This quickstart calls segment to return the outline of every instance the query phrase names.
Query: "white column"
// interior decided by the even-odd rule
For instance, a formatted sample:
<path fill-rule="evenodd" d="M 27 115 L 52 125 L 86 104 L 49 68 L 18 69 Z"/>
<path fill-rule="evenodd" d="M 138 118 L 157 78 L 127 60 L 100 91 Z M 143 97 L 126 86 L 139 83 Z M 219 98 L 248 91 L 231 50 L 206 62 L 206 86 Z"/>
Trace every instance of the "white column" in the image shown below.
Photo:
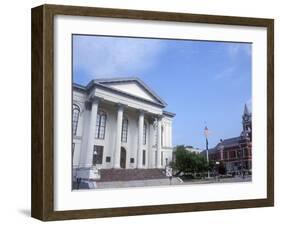
<path fill-rule="evenodd" d="M 118 105 L 117 117 L 116 130 L 116 140 L 115 144 L 114 161 L 114 168 L 120 168 L 120 161 L 121 143 L 121 134 L 122 130 L 123 112 L 124 108 L 123 105 Z"/>
<path fill-rule="evenodd" d="M 167 145 L 167 128 L 166 123 L 167 122 L 163 123 L 163 135 L 162 140 L 163 138 L 162 144 L 163 142 L 163 147 L 166 147 Z"/>
<path fill-rule="evenodd" d="M 89 118 L 89 126 L 87 148 L 87 152 L 85 156 L 86 158 L 84 161 L 86 167 L 90 167 L 94 164 L 92 164 L 93 157 L 93 153 L 95 137 L 96 123 L 98 108 L 99 99 L 98 98 L 94 98 L 92 101 L 92 103 Z"/>
<path fill-rule="evenodd" d="M 161 151 L 162 145 L 161 141 L 162 137 L 161 131 L 162 133 L 162 119 L 160 116 L 157 121 L 157 131 L 158 129 L 157 133 L 158 131 L 157 138 L 157 161 L 156 159 L 157 164 L 157 168 L 162 168 L 161 161 Z"/>
<path fill-rule="evenodd" d="M 149 126 L 149 140 L 148 157 L 148 165 L 149 163 L 148 167 L 151 168 L 155 168 L 155 164 L 154 166 L 155 160 L 154 161 L 155 154 L 153 148 L 153 141 L 155 136 L 154 135 L 154 130 L 153 123 L 150 123 Z"/>
<path fill-rule="evenodd" d="M 139 119 L 138 123 L 139 121 L 138 129 L 139 127 L 138 134 L 138 145 L 137 162 L 137 168 L 141 168 L 143 167 L 142 164 L 142 154 L 143 138 L 143 134 L 144 118 L 144 112 L 142 111 L 140 111 L 139 115 Z"/>

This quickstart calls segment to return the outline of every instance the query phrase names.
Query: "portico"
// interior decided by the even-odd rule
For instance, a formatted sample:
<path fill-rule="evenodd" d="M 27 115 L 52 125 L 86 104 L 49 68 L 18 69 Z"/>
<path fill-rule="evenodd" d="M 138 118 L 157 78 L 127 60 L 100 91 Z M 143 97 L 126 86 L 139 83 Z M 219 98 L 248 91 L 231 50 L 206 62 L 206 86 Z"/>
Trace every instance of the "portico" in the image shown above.
<path fill-rule="evenodd" d="M 117 80 L 94 80 L 85 87 L 74 84 L 73 104 L 79 108 L 78 118 L 73 118 L 73 125 L 77 126 L 76 131 L 73 130 L 73 169 L 85 169 L 90 168 L 94 165 L 100 168 L 108 169 L 111 168 L 117 169 L 122 168 L 161 168 L 165 167 L 166 163 L 172 160 L 172 121 L 174 114 L 163 110 L 167 104 L 148 88 L 143 82 L 136 78 L 125 78 Z"/>

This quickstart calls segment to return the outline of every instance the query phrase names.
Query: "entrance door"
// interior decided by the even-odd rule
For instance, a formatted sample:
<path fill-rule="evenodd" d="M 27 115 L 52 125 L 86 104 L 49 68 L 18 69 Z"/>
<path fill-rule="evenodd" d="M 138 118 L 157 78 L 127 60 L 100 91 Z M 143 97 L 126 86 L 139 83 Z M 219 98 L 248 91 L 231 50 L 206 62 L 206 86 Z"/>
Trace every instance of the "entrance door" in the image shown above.
<path fill-rule="evenodd" d="M 120 167 L 122 168 L 126 168 L 126 152 L 125 148 L 121 147 L 121 151 L 120 162 Z"/>

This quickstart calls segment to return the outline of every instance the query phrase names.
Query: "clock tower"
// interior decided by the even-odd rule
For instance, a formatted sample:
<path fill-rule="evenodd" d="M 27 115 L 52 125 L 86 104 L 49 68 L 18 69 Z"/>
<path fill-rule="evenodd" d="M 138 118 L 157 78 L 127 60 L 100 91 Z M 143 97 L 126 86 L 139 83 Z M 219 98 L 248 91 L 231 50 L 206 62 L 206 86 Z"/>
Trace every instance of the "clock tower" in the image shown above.
<path fill-rule="evenodd" d="M 252 115 L 249 111 L 247 105 L 245 104 L 244 108 L 244 112 L 242 116 L 242 120 L 243 130 L 241 134 L 243 136 L 245 136 L 251 139 L 250 140 L 252 139 Z"/>

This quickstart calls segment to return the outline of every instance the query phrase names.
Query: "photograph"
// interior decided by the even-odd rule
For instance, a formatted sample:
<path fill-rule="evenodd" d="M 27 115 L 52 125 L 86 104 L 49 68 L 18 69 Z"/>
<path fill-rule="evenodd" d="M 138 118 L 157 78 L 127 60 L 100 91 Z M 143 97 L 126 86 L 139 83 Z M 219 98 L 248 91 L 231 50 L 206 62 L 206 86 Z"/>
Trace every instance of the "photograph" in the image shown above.
<path fill-rule="evenodd" d="M 72 174 L 72 191 L 79 190 L 111 189 L 160 186 L 206 186 L 206 184 L 235 183 L 252 183 L 252 156 L 252 131 L 252 42 L 237 42 L 139 37 L 112 36 L 89 34 L 72 34 Z"/>
<path fill-rule="evenodd" d="M 32 106 L 31 213 L 32 217 L 45 221 L 143 215 L 263 207 L 274 207 L 274 19 L 256 17 L 200 14 L 146 10 L 140 10 L 45 4 L 32 9 Z"/>

